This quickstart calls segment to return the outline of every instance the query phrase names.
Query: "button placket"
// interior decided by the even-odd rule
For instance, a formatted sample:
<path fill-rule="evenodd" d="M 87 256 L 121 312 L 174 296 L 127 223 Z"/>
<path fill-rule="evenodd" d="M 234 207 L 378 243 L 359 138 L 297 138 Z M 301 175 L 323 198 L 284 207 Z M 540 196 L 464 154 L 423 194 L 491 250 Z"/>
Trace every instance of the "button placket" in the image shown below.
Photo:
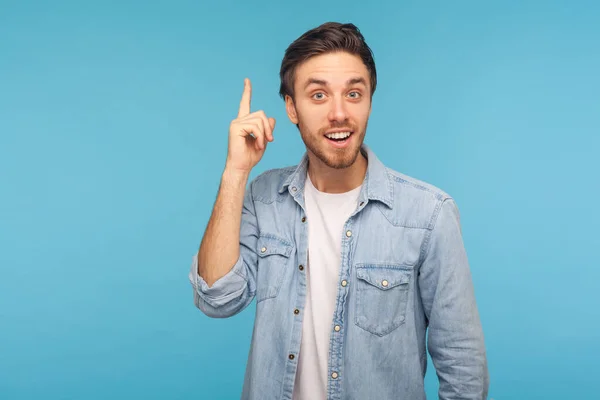
<path fill-rule="evenodd" d="M 338 344 L 341 345 L 344 339 L 341 333 L 344 322 L 343 310 L 344 306 L 338 305 L 335 312 L 337 317 L 339 312 L 340 317 L 335 320 L 332 334 L 335 335 L 331 338 Z M 332 390 L 339 390 L 340 381 L 338 380 L 340 376 L 338 369 L 340 368 L 342 361 L 341 354 L 336 353 L 332 360 L 330 367 L 337 370 L 330 371 L 329 379 L 333 379 L 332 386 Z M 346 222 L 342 236 L 342 242 L 343 251 L 351 253 L 353 249 L 352 248 L 353 224 L 351 219 Z M 352 256 L 350 253 L 347 257 L 343 256 L 344 263 L 340 272 L 343 277 L 347 277 L 349 272 Z M 340 289 L 339 296 L 346 297 L 348 292 L 347 288 L 349 283 L 347 279 L 342 279 L 339 283 L 344 290 Z M 361 208 L 364 204 L 360 204 Z"/>

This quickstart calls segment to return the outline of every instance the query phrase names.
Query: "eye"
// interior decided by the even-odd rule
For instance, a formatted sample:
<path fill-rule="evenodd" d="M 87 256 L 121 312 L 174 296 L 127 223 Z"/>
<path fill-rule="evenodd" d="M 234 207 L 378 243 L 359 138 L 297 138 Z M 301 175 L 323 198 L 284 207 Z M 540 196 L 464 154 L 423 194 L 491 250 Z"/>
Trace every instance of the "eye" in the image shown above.
<path fill-rule="evenodd" d="M 312 97 L 313 99 L 318 100 L 323 100 L 325 95 L 321 92 L 318 92 L 312 95 Z"/>
<path fill-rule="evenodd" d="M 361 94 L 361 93 L 357 91 L 353 91 L 349 93 L 349 97 L 354 98 L 352 99 L 356 99 L 360 98 Z"/>

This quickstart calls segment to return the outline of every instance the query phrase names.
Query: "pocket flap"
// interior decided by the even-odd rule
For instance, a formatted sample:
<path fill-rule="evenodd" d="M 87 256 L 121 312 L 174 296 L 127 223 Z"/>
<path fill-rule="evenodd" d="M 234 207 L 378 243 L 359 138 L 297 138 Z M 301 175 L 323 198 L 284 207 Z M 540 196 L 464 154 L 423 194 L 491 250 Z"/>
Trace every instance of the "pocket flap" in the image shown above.
<path fill-rule="evenodd" d="M 277 237 L 269 235 L 262 235 L 258 237 L 257 246 L 257 254 L 261 257 L 277 254 L 287 257 L 289 257 L 293 249 L 293 245 L 286 241 Z"/>
<path fill-rule="evenodd" d="M 410 281 L 411 272 L 410 270 L 393 268 L 378 266 L 362 266 L 356 268 L 356 274 L 357 278 L 361 279 L 382 290 L 388 290 L 402 284 L 406 284 Z"/>

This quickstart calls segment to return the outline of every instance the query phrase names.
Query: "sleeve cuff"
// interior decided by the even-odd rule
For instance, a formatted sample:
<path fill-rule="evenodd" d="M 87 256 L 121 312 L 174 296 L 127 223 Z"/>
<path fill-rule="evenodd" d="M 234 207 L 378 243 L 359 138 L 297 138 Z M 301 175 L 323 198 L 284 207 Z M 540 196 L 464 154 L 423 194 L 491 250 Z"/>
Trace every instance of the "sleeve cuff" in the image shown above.
<path fill-rule="evenodd" d="M 232 298 L 237 297 L 246 289 L 248 279 L 241 254 L 233 268 L 225 275 L 219 279 L 210 287 L 206 282 L 198 273 L 198 252 L 193 257 L 189 275 L 189 280 L 198 296 L 213 307 L 218 307 L 229 302 Z"/>

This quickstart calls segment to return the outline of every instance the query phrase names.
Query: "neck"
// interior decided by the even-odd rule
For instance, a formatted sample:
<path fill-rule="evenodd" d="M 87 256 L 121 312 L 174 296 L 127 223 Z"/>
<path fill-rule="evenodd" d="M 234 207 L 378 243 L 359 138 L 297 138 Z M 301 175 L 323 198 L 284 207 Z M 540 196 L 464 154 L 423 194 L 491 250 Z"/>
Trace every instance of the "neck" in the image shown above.
<path fill-rule="evenodd" d="M 309 151 L 308 173 L 313 184 L 318 191 L 329 193 L 343 193 L 355 189 L 363 183 L 366 173 L 368 163 L 366 157 L 360 152 L 355 162 L 349 167 L 341 169 L 332 168 L 326 165 L 313 154 Z"/>

